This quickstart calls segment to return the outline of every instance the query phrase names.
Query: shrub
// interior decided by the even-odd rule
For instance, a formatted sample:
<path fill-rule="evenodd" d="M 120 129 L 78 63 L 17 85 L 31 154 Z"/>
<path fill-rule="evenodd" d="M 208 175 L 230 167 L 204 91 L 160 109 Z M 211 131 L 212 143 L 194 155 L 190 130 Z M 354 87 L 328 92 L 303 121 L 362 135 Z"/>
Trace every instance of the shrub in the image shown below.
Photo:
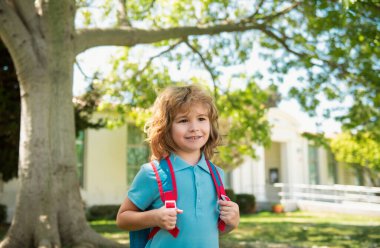
<path fill-rule="evenodd" d="M 89 221 L 96 220 L 104 220 L 102 219 L 109 220 L 115 220 L 117 215 L 118 210 L 120 206 L 118 205 L 94 205 L 87 209 L 87 218 Z"/>
<path fill-rule="evenodd" d="M 0 204 L 0 223 L 5 223 L 7 216 L 7 206 L 2 204 Z"/>
<path fill-rule="evenodd" d="M 255 212 L 255 204 L 256 206 L 255 196 L 251 194 L 236 194 L 236 203 L 239 205 L 240 213 L 244 214 L 251 213 Z"/>
<path fill-rule="evenodd" d="M 236 202 L 236 196 L 233 190 L 234 189 L 225 189 L 226 195 L 232 200 L 230 201 Z"/>

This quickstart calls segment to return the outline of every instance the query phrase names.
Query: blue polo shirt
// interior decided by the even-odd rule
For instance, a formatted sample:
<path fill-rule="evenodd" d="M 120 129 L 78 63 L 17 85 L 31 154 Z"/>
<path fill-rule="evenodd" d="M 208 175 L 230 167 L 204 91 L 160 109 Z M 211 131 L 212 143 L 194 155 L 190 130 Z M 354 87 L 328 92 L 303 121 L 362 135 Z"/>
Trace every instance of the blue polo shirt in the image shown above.
<path fill-rule="evenodd" d="M 170 157 L 174 170 L 176 178 L 178 196 L 177 203 L 177 208 L 181 209 L 185 212 L 177 215 L 177 226 L 180 230 L 179 234 L 176 239 L 167 231 L 161 229 L 148 243 L 146 247 L 150 247 L 154 248 L 158 247 L 199 248 L 215 248 L 219 247 L 219 234 L 217 224 L 219 213 L 219 208 L 217 202 L 217 197 L 215 187 L 205 159 L 204 154 L 195 166 L 190 165 L 173 152 Z M 163 206 L 160 196 L 155 174 L 150 164 L 148 163 L 143 165 L 134 180 L 128 193 L 129 198 L 139 209 L 144 210 L 152 208 L 156 209 Z M 217 167 L 219 174 L 224 178 L 223 170 Z M 161 179 L 165 185 L 165 179 Z"/>

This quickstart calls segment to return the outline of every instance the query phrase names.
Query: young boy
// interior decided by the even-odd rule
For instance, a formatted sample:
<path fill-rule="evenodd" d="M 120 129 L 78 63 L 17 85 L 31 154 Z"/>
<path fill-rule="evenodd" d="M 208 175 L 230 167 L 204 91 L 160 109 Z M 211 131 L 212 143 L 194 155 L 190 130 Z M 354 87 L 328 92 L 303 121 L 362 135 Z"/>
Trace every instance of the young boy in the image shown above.
<path fill-rule="evenodd" d="M 153 160 L 157 167 L 162 159 L 172 165 L 176 180 L 177 199 L 175 208 L 166 208 L 160 197 L 160 189 L 157 182 L 157 177 L 152 165 L 148 163 L 143 165 L 133 181 L 127 197 L 119 210 L 117 218 L 117 224 L 120 228 L 131 231 L 149 228 L 160 227 L 159 231 L 149 239 L 146 247 L 179 247 L 183 248 L 190 247 L 219 247 L 219 232 L 226 233 L 237 227 L 239 222 L 239 209 L 236 203 L 222 199 L 218 199 L 212 173 L 208 164 L 208 159 L 212 158 L 214 151 L 220 140 L 217 123 L 218 117 L 217 111 L 211 96 L 199 87 L 192 85 L 179 87 L 169 87 L 157 98 L 153 107 L 153 115 L 146 127 Z M 170 177 L 161 178 L 164 189 L 169 183 Z M 222 232 L 218 226 L 218 220 L 223 221 L 226 226 Z M 217 167 L 219 173 L 223 179 L 223 171 Z M 178 233 L 173 236 L 173 231 L 179 229 Z"/>

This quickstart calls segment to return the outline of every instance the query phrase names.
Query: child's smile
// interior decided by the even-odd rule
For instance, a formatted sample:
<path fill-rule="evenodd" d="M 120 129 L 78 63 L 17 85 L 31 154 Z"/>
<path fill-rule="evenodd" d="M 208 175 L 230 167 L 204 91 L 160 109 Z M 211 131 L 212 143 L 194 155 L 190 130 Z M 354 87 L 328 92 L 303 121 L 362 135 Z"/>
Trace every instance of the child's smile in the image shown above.
<path fill-rule="evenodd" d="M 209 137 L 210 131 L 210 123 L 208 115 L 208 109 L 204 105 L 196 103 L 196 104 L 191 105 L 190 110 L 185 112 L 181 112 L 176 115 L 174 121 L 172 125 L 171 132 L 172 138 L 174 142 L 178 147 L 176 151 L 178 155 L 187 157 L 189 155 L 196 155 L 199 159 L 200 150 L 206 143 Z"/>
<path fill-rule="evenodd" d="M 202 138 L 204 136 L 192 136 L 188 137 L 184 137 L 187 139 L 192 140 L 190 141 L 195 141 Z"/>

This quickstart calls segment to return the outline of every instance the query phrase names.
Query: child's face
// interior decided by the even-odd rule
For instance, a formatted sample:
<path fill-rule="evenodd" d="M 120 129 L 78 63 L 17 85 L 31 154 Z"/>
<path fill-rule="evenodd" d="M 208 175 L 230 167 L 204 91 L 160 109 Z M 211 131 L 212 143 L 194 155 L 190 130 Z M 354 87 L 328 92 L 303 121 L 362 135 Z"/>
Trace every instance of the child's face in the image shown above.
<path fill-rule="evenodd" d="M 172 138 L 174 142 L 179 148 L 176 152 L 180 155 L 186 155 L 195 154 L 199 155 L 201 148 L 205 145 L 208 140 L 210 133 L 210 123 L 208 115 L 208 110 L 203 104 L 195 103 L 197 104 L 192 104 L 189 111 L 179 112 L 175 117 L 171 128 L 171 132 Z"/>

